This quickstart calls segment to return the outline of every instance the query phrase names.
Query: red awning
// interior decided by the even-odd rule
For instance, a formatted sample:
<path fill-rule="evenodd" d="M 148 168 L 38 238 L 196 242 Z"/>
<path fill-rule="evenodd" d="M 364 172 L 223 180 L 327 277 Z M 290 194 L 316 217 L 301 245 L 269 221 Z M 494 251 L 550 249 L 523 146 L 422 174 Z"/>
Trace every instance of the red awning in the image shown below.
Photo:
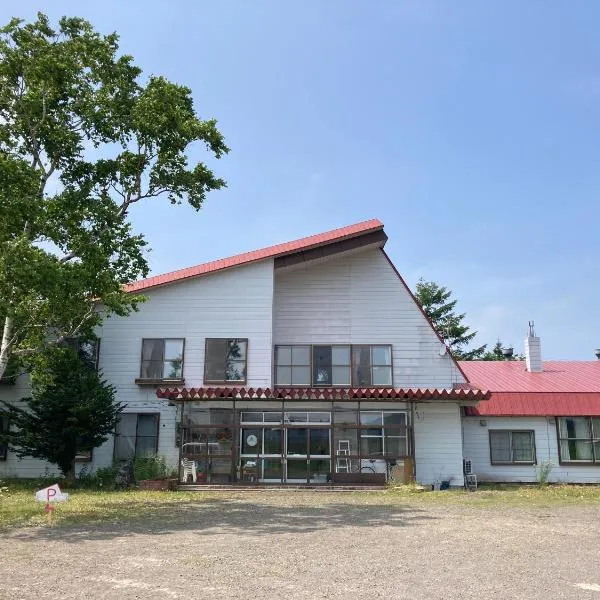
<path fill-rule="evenodd" d="M 488 401 L 472 407 L 465 407 L 466 416 L 600 416 L 600 392 L 565 393 L 549 392 L 492 392 Z"/>
<path fill-rule="evenodd" d="M 175 400 L 218 399 L 249 399 L 304 400 L 326 400 L 324 401 L 353 399 L 360 400 L 364 399 L 373 400 L 411 400 L 415 401 L 436 400 L 468 400 L 472 401 L 487 400 L 489 392 L 473 389 L 441 389 L 419 388 L 412 389 L 392 388 L 265 388 L 222 387 L 199 388 L 166 388 L 157 390 L 156 395 L 160 398 Z"/>

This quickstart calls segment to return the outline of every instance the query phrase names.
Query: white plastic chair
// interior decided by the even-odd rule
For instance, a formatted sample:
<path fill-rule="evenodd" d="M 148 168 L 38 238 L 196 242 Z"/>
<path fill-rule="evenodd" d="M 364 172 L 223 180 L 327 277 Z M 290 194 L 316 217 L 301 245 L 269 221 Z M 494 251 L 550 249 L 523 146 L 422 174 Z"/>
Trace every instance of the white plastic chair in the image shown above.
<path fill-rule="evenodd" d="M 183 457 L 181 461 L 182 469 L 182 482 L 187 483 L 189 475 L 191 475 L 193 483 L 196 483 L 197 479 L 196 467 L 196 463 L 194 460 L 190 460 Z"/>

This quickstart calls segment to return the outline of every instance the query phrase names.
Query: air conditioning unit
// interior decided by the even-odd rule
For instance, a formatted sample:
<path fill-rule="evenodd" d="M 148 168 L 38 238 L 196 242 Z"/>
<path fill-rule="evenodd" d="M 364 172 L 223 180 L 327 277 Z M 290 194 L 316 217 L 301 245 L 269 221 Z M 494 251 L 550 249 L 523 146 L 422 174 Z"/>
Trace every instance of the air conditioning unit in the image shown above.
<path fill-rule="evenodd" d="M 473 474 L 472 464 L 472 460 L 470 459 L 463 459 L 463 472 L 465 475 L 469 475 Z"/>

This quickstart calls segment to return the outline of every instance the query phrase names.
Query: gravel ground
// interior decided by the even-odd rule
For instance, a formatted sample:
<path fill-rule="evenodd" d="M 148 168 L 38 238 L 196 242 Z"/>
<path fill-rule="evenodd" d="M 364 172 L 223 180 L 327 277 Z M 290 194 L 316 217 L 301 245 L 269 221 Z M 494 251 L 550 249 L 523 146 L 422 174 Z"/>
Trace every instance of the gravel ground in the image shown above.
<path fill-rule="evenodd" d="M 386 598 L 583 598 L 600 599 L 600 511 L 597 505 L 558 506 L 547 508 L 519 507 L 477 507 L 388 498 L 384 496 L 289 492 L 240 495 L 185 505 L 158 516 L 111 524 L 18 529 L 4 534 L 0 542 L 0 599 L 163 599 Z"/>

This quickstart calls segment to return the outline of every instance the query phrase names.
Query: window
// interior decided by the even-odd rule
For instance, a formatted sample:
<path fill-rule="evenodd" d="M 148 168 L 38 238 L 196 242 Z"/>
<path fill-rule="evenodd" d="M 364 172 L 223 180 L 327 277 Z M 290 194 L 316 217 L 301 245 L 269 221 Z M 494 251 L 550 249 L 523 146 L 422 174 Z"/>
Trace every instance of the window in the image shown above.
<path fill-rule="evenodd" d="M 0 433 L 8 433 L 9 429 L 8 420 L 6 417 L 0 417 Z M 0 439 L 0 460 L 6 460 L 7 457 L 8 445 L 4 443 Z"/>
<path fill-rule="evenodd" d="M 77 353 L 79 357 L 91 370 L 98 370 L 100 339 L 93 339 L 89 340 L 78 338 L 67 338 L 64 342 L 65 346 L 70 348 Z"/>
<path fill-rule="evenodd" d="M 294 385 L 309 386 L 311 383 L 311 346 L 278 346 L 275 350 L 276 372 L 276 379 L 277 385 Z"/>
<path fill-rule="evenodd" d="M 360 411 L 360 452 L 362 456 L 374 456 L 378 455 L 399 457 L 408 455 L 406 419 L 406 412 Z"/>
<path fill-rule="evenodd" d="M 247 339 L 214 339 L 206 339 L 204 381 L 206 383 L 217 383 L 234 382 L 243 383 L 246 381 L 247 359 Z"/>
<path fill-rule="evenodd" d="M 387 386 L 392 386 L 392 377 L 391 346 L 353 346 L 352 351 L 352 384 L 356 387 Z"/>
<path fill-rule="evenodd" d="M 559 450 L 560 462 L 568 462 L 600 463 L 600 417 L 564 417 L 558 419 Z"/>
<path fill-rule="evenodd" d="M 489 436 L 491 464 L 535 464 L 536 460 L 535 449 L 534 431 L 493 430 L 489 430 Z"/>
<path fill-rule="evenodd" d="M 117 460 L 127 460 L 135 456 L 142 456 L 148 454 L 155 453 L 158 448 L 158 438 L 159 414 L 122 414 L 116 429 L 114 452 L 114 458 Z"/>
<path fill-rule="evenodd" d="M 179 380 L 183 379 L 184 339 L 142 339 L 142 355 L 140 375 L 140 380 L 145 381 Z"/>
<path fill-rule="evenodd" d="M 88 450 L 86 451 L 77 451 L 75 458 L 76 463 L 77 462 L 91 462 L 92 460 L 92 450 Z"/>
<path fill-rule="evenodd" d="M 287 386 L 350 387 L 369 387 L 374 386 L 383 387 L 392 386 L 392 372 L 391 345 L 362 346 L 340 345 L 303 345 L 299 346 L 275 346 L 275 380 L 277 386 Z"/>
<path fill-rule="evenodd" d="M 340 346 L 316 345 L 312 347 L 313 384 L 317 386 L 349 386 L 351 381 L 350 364 L 350 346 Z"/>

